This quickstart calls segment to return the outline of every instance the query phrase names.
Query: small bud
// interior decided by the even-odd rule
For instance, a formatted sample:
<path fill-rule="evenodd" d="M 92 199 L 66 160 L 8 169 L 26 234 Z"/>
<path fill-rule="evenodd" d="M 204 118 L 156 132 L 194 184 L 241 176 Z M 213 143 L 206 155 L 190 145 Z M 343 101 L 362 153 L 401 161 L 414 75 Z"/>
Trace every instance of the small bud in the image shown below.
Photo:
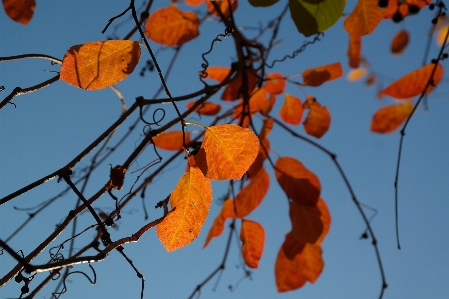
<path fill-rule="evenodd" d="M 398 23 L 402 21 L 403 20 L 403 16 L 398 12 L 397 12 L 393 15 L 392 19 L 394 23 Z"/>
<path fill-rule="evenodd" d="M 24 285 L 21 289 L 22 294 L 27 294 L 29 292 L 29 288 L 28 285 Z"/>

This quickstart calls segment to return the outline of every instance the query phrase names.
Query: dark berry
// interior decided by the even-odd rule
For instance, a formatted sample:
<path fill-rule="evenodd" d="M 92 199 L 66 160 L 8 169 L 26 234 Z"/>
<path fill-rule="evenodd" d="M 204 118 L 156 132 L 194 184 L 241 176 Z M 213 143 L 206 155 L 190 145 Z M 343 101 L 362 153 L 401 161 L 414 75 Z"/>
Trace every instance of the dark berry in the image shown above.
<path fill-rule="evenodd" d="M 437 63 L 437 59 L 433 59 L 432 58 L 431 63 L 436 64 Z"/>
<path fill-rule="evenodd" d="M 388 5 L 388 0 L 379 0 L 378 5 L 380 8 L 386 8 Z"/>
<path fill-rule="evenodd" d="M 414 5 L 410 5 L 408 8 L 409 14 L 412 15 L 417 14 L 420 10 L 420 8 L 418 6 Z"/>
<path fill-rule="evenodd" d="M 448 53 L 444 53 L 443 55 L 443 59 L 447 59 L 449 56 L 449 54 Z"/>
<path fill-rule="evenodd" d="M 368 239 L 368 234 L 365 232 L 361 235 L 360 239 Z"/>
<path fill-rule="evenodd" d="M 403 20 L 403 16 L 398 12 L 396 12 L 393 16 L 392 18 L 393 22 L 398 23 L 402 21 Z"/>
<path fill-rule="evenodd" d="M 108 217 L 105 221 L 106 226 L 113 226 L 114 224 L 114 222 L 112 218 L 110 217 Z"/>
<path fill-rule="evenodd" d="M 28 285 L 24 285 L 21 289 L 22 294 L 27 294 L 29 291 Z"/>
<path fill-rule="evenodd" d="M 435 24 L 433 25 L 437 24 L 438 20 L 439 19 L 436 18 L 432 19 L 432 24 Z"/>
<path fill-rule="evenodd" d="M 436 7 L 435 6 L 434 4 L 430 4 L 429 7 L 430 10 L 432 10 Z"/>
<path fill-rule="evenodd" d="M 22 276 L 21 275 L 17 275 L 15 278 L 15 281 L 18 283 L 22 282 Z"/>

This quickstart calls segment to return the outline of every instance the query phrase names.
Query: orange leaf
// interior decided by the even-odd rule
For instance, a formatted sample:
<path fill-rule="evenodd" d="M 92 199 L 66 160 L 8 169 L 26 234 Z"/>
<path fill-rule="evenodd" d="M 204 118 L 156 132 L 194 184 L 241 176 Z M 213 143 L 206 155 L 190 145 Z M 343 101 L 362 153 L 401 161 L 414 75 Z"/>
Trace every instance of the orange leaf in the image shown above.
<path fill-rule="evenodd" d="M 263 87 L 259 89 L 254 89 L 254 90 L 249 100 L 249 106 L 250 114 L 254 114 L 261 110 L 265 102 L 267 95 L 266 89 Z M 243 107 L 243 100 L 240 100 L 236 108 L 234 109 L 233 114 L 233 118 L 236 118 L 242 115 Z"/>
<path fill-rule="evenodd" d="M 206 6 L 208 10 L 208 12 L 214 14 L 215 16 L 219 16 L 219 14 L 215 9 L 212 3 L 212 2 L 216 3 L 219 7 L 221 11 L 226 17 L 230 15 L 230 14 L 228 2 L 227 0 L 225 1 L 206 1 Z M 231 0 L 231 4 L 232 12 L 233 12 L 237 9 L 238 3 L 238 1 L 236 0 Z"/>
<path fill-rule="evenodd" d="M 268 118 L 263 121 L 263 125 L 259 135 L 260 140 L 263 140 L 268 136 L 272 129 L 274 122 L 273 118 Z"/>
<path fill-rule="evenodd" d="M 159 148 L 166 150 L 175 150 L 177 151 L 182 149 L 183 147 L 183 132 L 181 131 L 173 131 L 169 132 L 165 132 L 160 134 L 159 135 L 152 138 L 155 145 Z M 189 132 L 185 132 L 185 142 L 187 145 L 190 141 L 190 134 Z"/>
<path fill-rule="evenodd" d="M 276 101 L 276 96 L 271 94 L 269 98 L 265 100 L 264 104 L 260 111 L 262 115 L 267 116 L 271 111 Z"/>
<path fill-rule="evenodd" d="M 378 96 L 388 95 L 388 96 L 399 99 L 405 99 L 413 97 L 422 94 L 427 86 L 432 74 L 436 64 L 430 63 L 406 75 L 394 82 L 386 88 L 379 93 Z M 441 80 L 443 76 L 443 67 L 438 63 L 435 73 L 433 77 L 433 85 L 429 85 L 426 91 L 428 93 L 433 90 L 433 86 L 437 86 Z"/>
<path fill-rule="evenodd" d="M 291 157 L 281 157 L 276 161 L 275 168 L 275 174 L 279 184 L 286 194 L 288 198 L 306 205 L 316 205 L 318 200 L 321 189 L 320 181 L 316 175 L 308 169 L 299 161 Z"/>
<path fill-rule="evenodd" d="M 407 46 L 409 41 L 409 36 L 408 32 L 404 29 L 400 31 L 394 36 L 394 37 L 392 41 L 391 48 L 391 52 L 398 55 L 402 53 Z"/>
<path fill-rule="evenodd" d="M 303 114 L 303 110 L 302 103 L 300 99 L 296 97 L 286 93 L 285 96 L 285 100 L 283 105 L 279 111 L 279 114 L 281 118 L 285 122 L 290 124 L 297 125 L 299 124 L 302 118 Z"/>
<path fill-rule="evenodd" d="M 169 252 L 180 248 L 189 244 L 199 235 L 201 228 L 207 217 L 212 199 L 212 192 L 210 180 L 205 178 L 200 170 L 195 167 L 191 167 L 190 170 L 182 175 L 180 180 L 170 196 L 170 202 L 172 210 L 156 228 L 157 235 L 163 245 Z"/>
<path fill-rule="evenodd" d="M 191 40 L 199 35 L 199 20 L 197 16 L 194 12 L 184 12 L 180 10 L 175 6 L 170 6 L 163 8 L 161 8 L 152 13 L 148 19 L 145 28 L 145 35 L 155 42 L 163 45 L 172 46 L 179 46 Z"/>
<path fill-rule="evenodd" d="M 239 99 L 240 95 L 243 90 L 241 90 L 243 87 L 243 77 L 240 73 L 237 78 L 231 83 L 227 85 L 222 95 L 221 94 L 221 99 L 227 101 L 233 101 Z M 247 80 L 248 82 L 247 87 L 248 91 L 246 92 L 251 93 L 255 87 L 258 79 L 256 73 L 253 69 L 249 69 L 247 72 Z"/>
<path fill-rule="evenodd" d="M 270 73 L 269 75 L 268 73 L 265 83 L 265 87 L 268 93 L 275 95 L 281 94 L 284 90 L 286 85 L 286 81 L 283 75 L 279 73 Z"/>
<path fill-rule="evenodd" d="M 447 34 L 449 30 L 449 25 L 444 25 L 437 31 L 436 36 L 436 42 L 439 47 L 441 47 L 443 44 L 445 40 Z"/>
<path fill-rule="evenodd" d="M 72 46 L 66 53 L 63 60 L 60 75 L 60 79 L 74 86 L 89 90 L 95 90 L 105 88 L 121 81 L 132 73 L 139 60 L 141 51 L 138 42 L 126 40 L 109 40 L 105 41 L 91 42 L 85 44 Z"/>
<path fill-rule="evenodd" d="M 371 125 L 371 131 L 379 133 L 390 133 L 397 129 L 407 118 L 411 113 L 413 109 L 412 103 L 408 101 L 404 103 L 399 105 L 393 105 L 381 108 L 374 114 L 373 119 Z"/>
<path fill-rule="evenodd" d="M 207 246 L 212 238 L 220 236 L 223 231 L 226 219 L 230 218 L 234 219 L 236 217 L 234 209 L 234 201 L 230 199 L 226 199 L 219 214 L 215 219 L 213 225 L 209 231 L 209 232 L 206 238 L 205 243 L 203 247 L 204 248 Z"/>
<path fill-rule="evenodd" d="M 278 254 L 275 266 L 276 285 L 279 292 L 284 292 L 294 290 L 300 288 L 308 281 L 314 283 L 321 273 L 324 266 L 323 258 L 321 257 L 322 251 L 321 247 L 313 244 L 302 244 L 297 242 L 291 232 L 286 235 L 286 239 L 283 244 Z"/>
<path fill-rule="evenodd" d="M 221 106 L 215 103 L 211 103 L 207 102 L 202 104 L 194 110 L 198 113 L 198 114 L 211 116 L 215 115 L 219 113 L 221 109 Z M 189 109 L 196 103 L 194 101 L 187 103 L 186 107 Z"/>
<path fill-rule="evenodd" d="M 204 0 L 185 0 L 185 2 L 187 5 L 196 6 L 200 5 L 203 1 Z"/>
<path fill-rule="evenodd" d="M 349 45 L 347 54 L 349 59 L 349 66 L 352 68 L 358 68 L 361 60 L 361 44 L 362 40 L 361 36 L 353 35 L 349 35 Z"/>
<path fill-rule="evenodd" d="M 207 75 L 207 77 L 206 78 L 215 80 L 219 82 L 222 82 L 228 75 L 230 71 L 230 68 L 228 67 L 210 67 L 206 69 Z"/>
<path fill-rule="evenodd" d="M 304 108 L 309 108 L 310 110 L 304 122 L 304 126 L 306 133 L 313 136 L 317 138 L 321 138 L 329 129 L 331 120 L 331 116 L 328 110 L 325 106 L 321 106 L 316 100 L 314 96 L 308 96 L 307 101 Z"/>
<path fill-rule="evenodd" d="M 259 150 L 259 142 L 257 136 L 249 129 L 240 127 L 233 124 L 224 124 L 213 126 L 206 128 L 202 145 L 199 151 L 195 156 L 195 160 L 198 166 L 206 177 L 215 180 L 222 180 L 235 179 L 239 180 L 248 169 L 253 162 L 257 155 Z"/>
<path fill-rule="evenodd" d="M 365 77 L 367 73 L 367 69 L 363 67 L 359 67 L 361 68 L 356 68 L 349 71 L 346 77 L 348 80 L 349 81 L 356 81 L 360 80 Z"/>
<path fill-rule="evenodd" d="M 255 176 L 250 179 L 250 183 L 241 190 L 237 195 L 235 199 L 235 209 L 237 217 L 241 218 L 245 217 L 251 213 L 254 209 L 258 207 L 265 196 L 269 188 L 270 179 L 268 174 L 264 168 L 261 168 L 259 172 Z"/>
<path fill-rule="evenodd" d="M 298 243 L 308 243 L 316 245 L 320 245 L 329 231 L 331 220 L 329 211 L 325 202 L 322 198 L 319 198 L 316 205 L 305 205 L 297 201 L 291 202 L 289 214 L 292 222 L 292 237 L 293 235 Z"/>
<path fill-rule="evenodd" d="M 265 232 L 262 226 L 257 222 L 249 220 L 242 220 L 242 224 L 240 236 L 240 240 L 242 241 L 242 255 L 246 265 L 251 268 L 257 269 L 261 257 L 263 252 L 265 239 Z"/>
<path fill-rule="evenodd" d="M 270 144 L 268 139 L 264 138 L 261 142 L 265 148 L 265 149 L 261 146 L 260 146 L 258 155 L 254 161 L 251 165 L 247 172 L 250 179 L 251 178 L 255 176 L 256 176 L 263 166 L 263 163 L 267 157 L 267 155 L 265 151 L 269 152 L 270 150 Z"/>
<path fill-rule="evenodd" d="M 361 36 L 366 35 L 371 33 L 380 22 L 383 17 L 383 9 L 379 7 L 379 0 L 359 0 L 351 14 L 347 17 L 344 23 L 344 26 L 347 32 L 351 35 Z M 392 0 L 388 2 L 394 2 Z"/>
<path fill-rule="evenodd" d="M 319 67 L 305 70 L 303 73 L 304 85 L 309 86 L 317 87 L 324 83 L 338 78 L 343 76 L 342 68 L 340 63 L 334 63 L 332 64 L 326 65 Z"/>
<path fill-rule="evenodd" d="M 24 25 L 27 25 L 31 19 L 34 13 L 36 6 L 36 0 L 2 0 L 5 12 L 11 19 L 15 21 Z"/>

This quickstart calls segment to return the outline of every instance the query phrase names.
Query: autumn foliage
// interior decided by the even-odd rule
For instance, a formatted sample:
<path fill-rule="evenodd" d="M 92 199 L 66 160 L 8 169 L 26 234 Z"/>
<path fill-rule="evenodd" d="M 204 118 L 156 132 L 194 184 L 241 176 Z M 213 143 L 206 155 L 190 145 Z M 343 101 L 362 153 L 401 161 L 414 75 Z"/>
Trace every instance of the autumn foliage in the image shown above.
<path fill-rule="evenodd" d="M 226 222 L 234 221 L 240 225 L 241 256 L 248 267 L 256 269 L 264 255 L 265 242 L 270 242 L 266 237 L 263 223 L 251 219 L 252 214 L 267 198 L 268 191 L 276 185 L 282 189 L 289 207 L 288 215 L 278 216 L 290 220 L 291 230 L 285 234 L 285 241 L 280 244 L 274 267 L 274 279 L 279 292 L 291 291 L 318 280 L 324 268 L 322 244 L 331 227 L 331 216 L 325 200 L 321 196 L 322 187 L 313 165 L 304 165 L 297 157 L 282 156 L 282 145 L 270 143 L 270 134 L 273 128 L 285 128 L 305 132 L 302 138 L 314 145 L 330 131 L 332 124 L 332 110 L 326 107 L 331 99 L 314 97 L 316 90 L 332 81 L 341 80 L 345 76 L 342 65 L 353 69 L 346 75 L 349 81 L 359 81 L 369 74 L 373 84 L 376 75 L 370 73 L 367 61 L 363 57 L 363 38 L 374 32 L 381 22 L 410 16 L 409 7 L 423 8 L 429 1 L 388 1 L 388 7 L 381 7 L 378 0 L 359 0 L 354 9 L 346 15 L 342 25 L 347 32 L 348 45 L 347 56 L 336 62 L 295 70 L 290 73 L 278 73 L 275 66 L 269 70 L 263 62 L 265 47 L 271 47 L 246 38 L 236 27 L 227 35 L 235 39 L 239 61 L 229 66 L 205 65 L 198 78 L 205 88 L 182 103 L 168 93 L 165 102 L 175 104 L 178 120 L 145 132 L 141 146 L 129 156 L 134 159 L 146 145 L 154 145 L 155 150 L 178 152 L 186 158 L 181 168 L 185 169 L 164 205 L 168 212 L 154 224 L 158 238 L 168 252 L 180 249 L 194 241 L 201 233 L 206 234 L 204 248 L 223 234 Z M 200 27 L 204 17 L 196 12 L 201 8 L 208 18 L 214 18 L 230 29 L 232 14 L 239 8 L 238 1 L 203 1 L 185 0 L 182 5 L 171 4 L 151 12 L 142 24 L 143 36 L 134 36 L 132 40 L 116 40 L 90 41 L 68 48 L 63 58 L 58 79 L 83 90 L 95 90 L 112 87 L 128 77 L 135 69 L 141 57 L 150 53 L 153 64 L 157 62 L 147 45 L 141 41 L 145 37 L 163 47 L 177 48 L 192 42 L 200 35 Z M 394 104 L 385 105 L 373 113 L 370 130 L 379 134 L 395 132 L 411 116 L 417 101 L 412 98 L 429 94 L 442 81 L 444 70 L 440 58 L 406 74 L 377 92 L 378 99 L 395 100 Z M 303 1 L 290 0 L 288 4 L 289 13 L 299 32 L 307 37 L 320 34 L 335 24 L 342 16 L 347 3 L 343 0 Z M 36 4 L 34 0 L 3 0 L 4 9 L 12 20 L 25 25 L 32 19 Z M 100 193 L 118 191 L 129 178 L 127 171 L 131 160 L 111 169 L 109 181 Z M 214 181 L 228 181 L 231 190 L 222 201 L 221 209 L 218 215 L 209 215 L 209 208 L 214 198 L 212 185 Z M 404 29 L 396 34 L 391 43 L 391 52 L 397 56 L 406 51 L 410 34 Z M 131 111 L 142 111 L 142 107 L 154 103 L 141 97 L 137 100 Z M 250 0 L 254 7 L 268 7 L 279 1 L 261 0 Z M 214 219 L 212 227 L 202 228 L 208 216 Z M 198 123 L 187 120 L 187 116 L 196 116 Z M 286 91 L 290 87 L 299 87 L 296 92 Z M 294 74 L 299 74 L 300 82 L 295 81 Z M 120 213 L 118 208 L 112 217 Z M 194 133 L 192 127 L 201 133 Z"/>

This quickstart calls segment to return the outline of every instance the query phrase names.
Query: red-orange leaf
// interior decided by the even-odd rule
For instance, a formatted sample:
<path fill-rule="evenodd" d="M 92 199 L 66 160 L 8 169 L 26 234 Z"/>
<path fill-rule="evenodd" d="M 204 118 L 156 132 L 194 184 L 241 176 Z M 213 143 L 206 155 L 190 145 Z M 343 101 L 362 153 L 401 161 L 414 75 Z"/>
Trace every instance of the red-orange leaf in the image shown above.
<path fill-rule="evenodd" d="M 348 63 L 351 68 L 358 68 L 360 64 L 361 58 L 361 44 L 362 40 L 361 36 L 353 35 L 349 35 L 349 45 L 347 54 L 349 59 Z"/>
<path fill-rule="evenodd" d="M 181 131 L 172 131 L 170 132 L 166 132 L 162 133 L 157 136 L 153 137 L 153 141 L 157 147 L 158 147 L 165 150 L 181 150 L 183 147 L 183 132 Z M 190 141 L 190 134 L 189 132 L 185 132 L 185 142 L 187 145 Z"/>
<path fill-rule="evenodd" d="M 221 12 L 226 16 L 228 16 L 230 15 L 229 4 L 228 6 L 228 1 L 206 1 L 206 6 L 210 14 L 211 13 L 215 15 L 215 16 L 219 16 L 219 14 L 215 9 L 212 3 L 212 2 L 216 3 L 219 7 Z M 238 3 L 238 1 L 236 0 L 232 0 L 231 3 L 231 7 L 233 12 L 237 9 Z"/>
<path fill-rule="evenodd" d="M 291 157 L 281 157 L 276 161 L 275 168 L 275 174 L 278 182 L 288 197 L 294 201 L 298 201 L 303 204 L 310 205 L 316 205 L 321 189 L 320 181 L 316 175 L 308 169 L 299 161 Z"/>
<path fill-rule="evenodd" d="M 399 31 L 394 37 L 392 41 L 391 48 L 391 52 L 394 54 L 398 55 L 402 53 L 407 46 L 409 41 L 409 35 L 407 30 L 403 29 L 404 30 Z"/>
<path fill-rule="evenodd" d="M 211 103 L 207 102 L 202 104 L 194 110 L 199 114 L 204 115 L 211 116 L 215 115 L 219 113 L 221 109 L 221 106 L 215 103 Z M 195 103 L 194 101 L 192 102 L 187 103 L 186 107 L 189 108 L 191 108 Z"/>
<path fill-rule="evenodd" d="M 371 125 L 371 131 L 379 133 L 390 133 L 397 129 L 407 118 L 411 113 L 413 109 L 412 102 L 406 101 L 405 103 L 397 105 L 393 105 L 381 108 L 374 114 L 373 119 Z"/>
<path fill-rule="evenodd" d="M 260 111 L 262 115 L 267 116 L 271 111 L 276 101 L 276 96 L 271 94 L 270 94 L 269 98 L 265 100 L 265 102 Z"/>
<path fill-rule="evenodd" d="M 155 42 L 169 46 L 179 46 L 191 40 L 199 35 L 199 20 L 197 16 L 194 12 L 183 12 L 175 6 L 170 6 L 163 8 L 161 8 L 153 12 L 148 19 L 145 28 L 145 35 Z"/>
<path fill-rule="evenodd" d="M 340 63 L 334 63 L 332 64 L 326 65 L 315 68 L 305 70 L 303 73 L 304 85 L 309 86 L 317 87 L 324 83 L 338 78 L 343 76 L 342 68 Z"/>
<path fill-rule="evenodd" d="M 302 118 L 303 114 L 303 110 L 302 103 L 300 99 L 296 97 L 286 93 L 284 103 L 280 110 L 279 109 L 279 114 L 282 120 L 287 123 L 295 125 L 299 124 Z"/>
<path fill-rule="evenodd" d="M 74 86 L 89 90 L 95 90 L 105 88 L 121 81 L 132 73 L 139 60 L 141 51 L 138 42 L 126 40 L 109 40 L 105 41 L 91 42 L 85 44 L 72 46 L 66 53 L 63 60 L 60 75 L 60 79 Z"/>
<path fill-rule="evenodd" d="M 36 0 L 2 0 L 5 12 L 11 19 L 17 22 L 22 24 L 27 25 L 31 19 L 34 13 L 36 6 Z"/>
<path fill-rule="evenodd" d="M 219 214 L 215 219 L 213 225 L 210 229 L 205 241 L 203 248 L 205 248 L 209 243 L 212 238 L 220 236 L 223 231 L 226 219 L 230 218 L 234 219 L 236 217 L 234 209 L 234 201 L 230 199 L 226 199 Z"/>
<path fill-rule="evenodd" d="M 268 174 L 264 168 L 261 168 L 255 176 L 251 178 L 250 183 L 241 190 L 237 195 L 234 202 L 235 206 L 235 210 L 238 217 L 241 218 L 245 217 L 251 213 L 254 209 L 258 207 L 265 196 L 269 188 L 270 179 Z"/>
<path fill-rule="evenodd" d="M 305 205 L 297 201 L 293 201 L 290 205 L 290 210 L 289 214 L 292 222 L 292 236 L 294 236 L 299 243 L 310 243 L 316 245 L 320 245 L 329 231 L 331 220 L 329 211 L 326 204 L 322 198 L 319 198 L 316 205 Z"/>
<path fill-rule="evenodd" d="M 269 154 L 270 148 L 270 143 L 268 139 L 264 138 L 263 138 L 261 142 L 262 143 L 260 147 L 259 152 L 256 158 L 252 164 L 251 165 L 247 172 L 249 177 L 251 178 L 257 175 L 258 172 L 262 169 L 263 165 L 264 162 L 267 156 L 267 151 Z"/>
<path fill-rule="evenodd" d="M 266 138 L 269 134 L 271 131 L 273 127 L 274 122 L 273 118 L 268 118 L 263 121 L 263 125 L 259 135 L 259 138 L 262 140 Z"/>
<path fill-rule="evenodd" d="M 430 63 L 406 75 L 394 82 L 386 88 L 379 93 L 378 96 L 388 95 L 388 96 L 399 99 L 405 99 L 413 97 L 422 94 L 427 87 L 426 94 L 433 90 L 433 86 L 437 86 L 441 80 L 443 76 L 443 68 L 440 63 L 437 65 L 435 73 L 433 77 L 433 84 L 427 86 L 435 67 L 435 64 Z"/>
<path fill-rule="evenodd" d="M 206 177 L 212 179 L 217 180 L 240 179 L 247 170 L 257 156 L 259 149 L 259 142 L 257 136 L 249 129 L 232 124 L 223 124 L 221 125 L 213 126 L 206 128 L 202 145 L 199 151 L 195 156 L 195 160 L 198 166 Z"/>
<path fill-rule="evenodd" d="M 283 244 L 278 254 L 275 266 L 276 285 L 279 292 L 284 292 L 294 290 L 300 288 L 308 281 L 314 283 L 321 273 L 324 266 L 323 258 L 321 257 L 322 251 L 321 247 L 313 244 L 302 244 L 297 242 L 291 232 L 286 235 L 286 239 Z"/>
<path fill-rule="evenodd" d="M 284 90 L 286 85 L 286 81 L 284 76 L 282 74 L 278 73 L 271 73 L 267 75 L 267 79 L 265 82 L 265 87 L 268 93 L 275 95 L 281 94 Z"/>
<path fill-rule="evenodd" d="M 347 17 L 344 23 L 345 28 L 349 34 L 359 36 L 370 34 L 380 22 L 383 17 L 383 10 L 379 6 L 379 0 L 359 0 L 351 14 Z"/>
<path fill-rule="evenodd" d="M 212 192 L 210 180 L 205 178 L 200 170 L 195 167 L 191 167 L 189 171 L 183 174 L 180 180 L 170 196 L 170 202 L 172 210 L 165 218 L 162 222 L 157 225 L 156 230 L 159 239 L 166 249 L 169 252 L 189 244 L 199 235 L 201 228 L 207 217 L 212 199 Z"/>
<path fill-rule="evenodd" d="M 241 229 L 240 238 L 242 242 L 242 255 L 246 265 L 251 268 L 257 269 L 261 257 L 263 252 L 265 239 L 265 232 L 262 226 L 257 222 L 249 220 L 243 220 Z"/>
<path fill-rule="evenodd" d="M 331 120 L 331 116 L 328 110 L 325 106 L 321 106 L 316 100 L 314 96 L 307 96 L 307 100 L 304 104 L 305 109 L 309 108 L 310 110 L 304 122 L 304 126 L 305 130 L 308 134 L 313 136 L 317 138 L 321 138 L 329 129 Z"/>
<path fill-rule="evenodd" d="M 204 0 L 185 0 L 185 2 L 187 5 L 196 6 L 200 5 L 203 1 Z"/>
<path fill-rule="evenodd" d="M 226 86 L 226 87 L 222 95 L 221 94 L 221 99 L 227 101 L 233 101 L 239 99 L 240 95 L 243 90 L 242 91 L 243 83 L 243 76 L 240 74 L 233 82 Z M 251 93 L 255 87 L 257 82 L 257 75 L 255 71 L 253 69 L 249 69 L 247 72 L 247 79 L 248 83 L 247 85 L 248 93 Z"/>
<path fill-rule="evenodd" d="M 267 95 L 266 89 L 263 87 L 259 89 L 255 88 L 249 100 L 249 111 L 251 115 L 256 113 L 260 110 L 261 110 L 265 102 Z M 243 100 L 240 100 L 233 112 L 233 118 L 237 118 L 242 116 L 243 108 Z"/>
<path fill-rule="evenodd" d="M 228 67 L 210 67 L 206 69 L 207 76 L 206 78 L 215 80 L 219 82 L 222 82 L 228 75 L 230 71 L 230 68 Z"/>

